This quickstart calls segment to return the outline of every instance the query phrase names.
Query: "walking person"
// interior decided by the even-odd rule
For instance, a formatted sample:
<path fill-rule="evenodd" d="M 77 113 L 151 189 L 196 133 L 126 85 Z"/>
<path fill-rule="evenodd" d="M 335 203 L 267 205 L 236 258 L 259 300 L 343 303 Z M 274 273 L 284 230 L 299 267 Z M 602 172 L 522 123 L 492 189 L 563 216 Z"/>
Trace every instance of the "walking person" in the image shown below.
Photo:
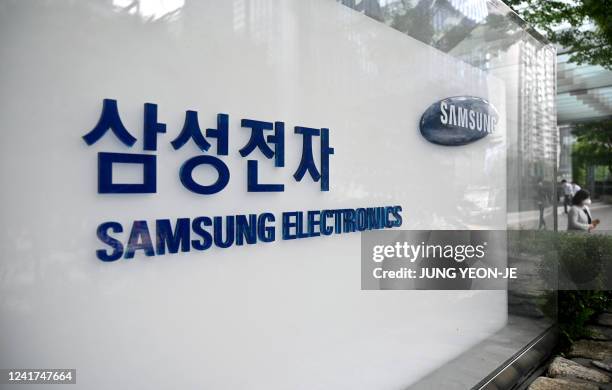
<path fill-rule="evenodd" d="M 573 180 L 571 184 L 572 190 L 572 195 L 574 195 L 582 188 L 574 181 Z"/>
<path fill-rule="evenodd" d="M 544 186 L 542 181 L 539 181 L 537 187 L 537 191 L 539 211 L 539 221 L 538 230 L 546 229 L 546 222 L 544 218 L 544 210 L 548 203 L 548 194 Z"/>
<path fill-rule="evenodd" d="M 588 191 L 580 189 L 575 193 L 572 199 L 572 206 L 569 211 L 568 218 L 568 231 L 584 231 L 591 232 L 601 222 L 597 219 L 593 220 L 588 206 L 591 204 L 590 194 Z"/>
<path fill-rule="evenodd" d="M 563 198 L 564 209 L 564 213 L 567 214 L 568 212 L 568 208 L 571 204 L 571 200 L 573 195 L 572 185 L 564 179 L 561 182 L 564 199 Z"/>

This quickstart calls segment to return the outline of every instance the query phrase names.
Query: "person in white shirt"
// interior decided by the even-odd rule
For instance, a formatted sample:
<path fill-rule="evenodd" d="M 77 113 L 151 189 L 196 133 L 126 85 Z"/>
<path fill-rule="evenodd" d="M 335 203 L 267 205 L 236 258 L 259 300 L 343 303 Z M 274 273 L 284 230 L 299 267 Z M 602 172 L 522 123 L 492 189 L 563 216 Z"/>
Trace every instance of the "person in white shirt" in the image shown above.
<path fill-rule="evenodd" d="M 568 224 L 567 231 L 583 231 L 590 232 L 596 227 L 599 222 L 597 219 L 593 220 L 588 206 L 591 204 L 591 201 L 589 192 L 585 190 L 578 190 L 574 195 L 572 199 L 572 206 L 569 211 L 568 218 Z"/>
<path fill-rule="evenodd" d="M 564 211 L 566 215 L 568 212 L 568 208 L 571 204 L 571 200 L 573 195 L 572 186 L 568 181 L 564 179 L 561 181 L 562 187 L 562 189 L 564 197 Z"/>
<path fill-rule="evenodd" d="M 581 188 L 577 183 L 572 181 L 571 188 L 572 186 L 572 196 L 576 194 Z"/>

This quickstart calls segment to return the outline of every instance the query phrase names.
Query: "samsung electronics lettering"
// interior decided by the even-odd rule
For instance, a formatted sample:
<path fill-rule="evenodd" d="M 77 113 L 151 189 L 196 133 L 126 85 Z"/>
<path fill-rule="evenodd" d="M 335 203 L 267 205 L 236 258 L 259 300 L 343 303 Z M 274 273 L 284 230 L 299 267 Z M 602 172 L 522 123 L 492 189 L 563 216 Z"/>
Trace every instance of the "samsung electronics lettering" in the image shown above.
<path fill-rule="evenodd" d="M 147 257 L 193 251 L 204 251 L 214 247 L 220 248 L 272 242 L 277 239 L 290 240 L 398 227 L 402 225 L 401 206 L 393 204 L 351 208 L 285 211 L 276 216 L 272 211 L 234 215 L 201 215 L 150 220 L 142 219 L 124 222 L 109 220 L 99 223 L 96 234 L 102 246 L 95 251 L 97 258 L 106 262 L 134 258 L 139 251 Z M 240 128 L 250 132 L 250 140 L 239 149 L 230 144 L 230 115 L 223 113 L 216 114 L 216 127 L 202 130 L 197 110 L 186 110 L 181 131 L 170 129 L 170 133 L 178 133 L 170 143 L 173 150 L 178 150 L 191 141 L 196 147 L 196 154 L 174 169 L 183 188 L 201 196 L 210 196 L 223 191 L 230 181 L 231 171 L 223 159 L 233 153 L 247 159 L 247 192 L 285 192 L 285 183 L 262 183 L 259 176 L 259 160 L 251 155 L 257 148 L 274 168 L 285 168 L 285 123 L 281 121 L 270 122 L 240 118 Z M 145 103 L 143 109 L 143 153 L 98 152 L 98 193 L 105 196 L 157 194 L 157 155 L 159 135 L 167 133 L 167 125 L 159 120 L 157 103 Z M 330 156 L 334 154 L 334 149 L 330 144 L 330 131 L 327 127 L 317 128 L 294 126 L 292 136 L 301 137 L 301 151 L 292 151 L 301 155 L 299 164 L 292 168 L 293 181 L 301 182 L 308 172 L 313 182 L 320 182 L 320 192 L 330 191 Z M 138 141 L 122 123 L 116 99 L 103 99 L 101 115 L 96 125 L 82 138 L 89 147 L 111 132 L 125 147 L 132 148 Z M 143 173 L 141 183 L 124 183 L 114 178 L 113 169 L 126 164 L 141 165 Z M 217 172 L 214 184 L 203 184 L 196 181 L 192 172 L 199 166 L 208 166 Z M 319 150 L 320 167 L 315 163 L 314 148 Z"/>
<path fill-rule="evenodd" d="M 458 96 L 443 99 L 431 105 L 421 117 L 420 126 L 420 131 L 423 137 L 432 143 L 447 146 L 454 146 L 465 145 L 481 139 L 494 132 L 499 119 L 498 113 L 494 106 L 482 98 L 470 96 Z"/>

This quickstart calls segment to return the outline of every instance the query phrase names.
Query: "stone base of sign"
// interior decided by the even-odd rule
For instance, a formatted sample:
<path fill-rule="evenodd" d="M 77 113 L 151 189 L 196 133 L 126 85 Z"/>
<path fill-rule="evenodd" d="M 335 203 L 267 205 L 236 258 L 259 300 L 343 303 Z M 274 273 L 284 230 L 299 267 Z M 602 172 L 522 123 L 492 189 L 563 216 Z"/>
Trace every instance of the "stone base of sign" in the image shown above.
<path fill-rule="evenodd" d="M 566 357 L 556 356 L 550 363 L 546 372 L 547 376 L 541 376 L 537 378 L 529 385 L 528 390 L 562 390 L 567 389 L 580 390 L 599 389 L 612 390 L 612 313 L 604 313 L 595 319 L 595 324 L 588 327 L 590 334 L 589 338 L 576 341 L 572 346 Z"/>
<path fill-rule="evenodd" d="M 599 390 L 598 385 L 593 384 L 586 382 L 573 379 L 561 378 L 557 378 L 539 377 L 530 385 L 529 390 Z"/>
<path fill-rule="evenodd" d="M 564 377 L 571 377 L 599 383 L 609 383 L 612 379 L 609 375 L 602 373 L 596 369 L 588 368 L 578 363 L 568 359 L 558 356 L 553 360 L 548 369 L 548 376 L 553 378 Z"/>

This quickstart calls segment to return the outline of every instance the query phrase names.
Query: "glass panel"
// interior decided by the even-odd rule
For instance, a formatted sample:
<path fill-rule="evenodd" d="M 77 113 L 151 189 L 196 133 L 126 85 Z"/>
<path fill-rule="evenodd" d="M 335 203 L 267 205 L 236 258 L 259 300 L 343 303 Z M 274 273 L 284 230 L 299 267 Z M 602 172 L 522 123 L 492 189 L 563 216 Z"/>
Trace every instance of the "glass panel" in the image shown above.
<path fill-rule="evenodd" d="M 465 1 L 405 0 L 373 0 L 351 1 L 342 0 L 341 3 L 411 37 L 465 62 L 502 81 L 505 88 L 507 142 L 507 229 L 531 229 L 556 230 L 557 221 L 554 214 L 558 139 L 555 97 L 556 76 L 555 49 L 536 32 L 528 28 L 502 1 L 472 0 Z M 474 347 L 414 385 L 414 388 L 464 389 L 472 386 L 537 337 L 554 322 L 554 313 L 555 295 L 547 294 L 545 285 L 538 274 L 538 260 L 526 258 L 520 249 L 527 239 L 519 234 L 509 237 L 509 264 L 520 268 L 522 276 L 516 283 L 511 283 L 508 295 L 508 321 L 506 326 Z M 449 77 L 463 77 L 458 73 Z"/>

